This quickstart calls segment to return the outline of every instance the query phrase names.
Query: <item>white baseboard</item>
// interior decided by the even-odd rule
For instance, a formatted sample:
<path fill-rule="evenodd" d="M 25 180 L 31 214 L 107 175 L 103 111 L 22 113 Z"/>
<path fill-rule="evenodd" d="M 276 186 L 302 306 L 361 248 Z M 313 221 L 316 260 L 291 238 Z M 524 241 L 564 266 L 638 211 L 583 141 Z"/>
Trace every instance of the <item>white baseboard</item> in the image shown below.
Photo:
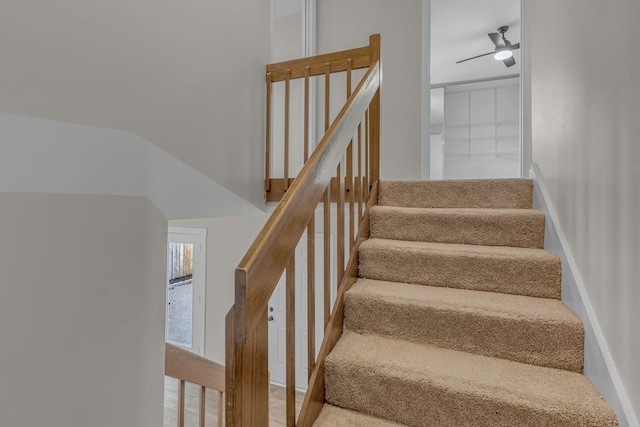
<path fill-rule="evenodd" d="M 533 163 L 530 175 L 534 182 L 533 207 L 544 212 L 546 220 L 545 231 L 545 248 L 559 257 L 562 263 L 562 301 L 583 320 L 585 331 L 585 353 L 584 374 L 613 409 L 616 413 L 621 427 L 640 427 L 639 423 L 614 363 L 592 307 L 590 300 L 567 241 L 561 227 L 559 220 L 541 176 L 537 165 Z"/>

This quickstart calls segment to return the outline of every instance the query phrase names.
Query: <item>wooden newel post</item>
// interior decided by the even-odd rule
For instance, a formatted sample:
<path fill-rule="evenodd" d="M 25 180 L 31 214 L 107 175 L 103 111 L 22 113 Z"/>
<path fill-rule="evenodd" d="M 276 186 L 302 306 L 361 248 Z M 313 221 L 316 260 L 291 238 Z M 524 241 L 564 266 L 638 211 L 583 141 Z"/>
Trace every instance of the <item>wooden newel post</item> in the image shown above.
<path fill-rule="evenodd" d="M 226 322 L 226 427 L 268 427 L 269 421 L 269 383 L 268 360 L 268 334 L 267 311 L 266 305 L 255 329 L 247 332 L 247 343 L 236 343 L 234 337 L 234 306 L 227 315 Z"/>
<path fill-rule="evenodd" d="M 381 115 L 380 106 L 380 89 L 378 89 L 371 102 L 369 109 L 370 119 L 369 123 L 370 131 L 370 182 L 373 183 L 380 179 L 380 119 Z M 370 36 L 370 45 L 372 62 L 381 58 L 380 51 L 380 34 L 375 34 Z M 380 80 L 382 80 L 382 65 L 380 62 Z"/>

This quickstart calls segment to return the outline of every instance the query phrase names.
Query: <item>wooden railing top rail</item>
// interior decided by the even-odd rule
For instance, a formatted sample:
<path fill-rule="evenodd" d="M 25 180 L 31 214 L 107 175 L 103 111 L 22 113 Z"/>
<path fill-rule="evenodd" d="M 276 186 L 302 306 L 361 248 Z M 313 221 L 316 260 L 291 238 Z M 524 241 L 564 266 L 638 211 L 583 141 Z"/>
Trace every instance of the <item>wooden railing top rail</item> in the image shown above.
<path fill-rule="evenodd" d="M 379 59 L 375 58 L 373 63 L 334 121 L 262 230 L 238 266 L 235 273 L 235 310 L 234 329 L 235 341 L 239 343 L 247 343 L 247 332 L 254 329 L 291 256 L 291 248 L 295 248 L 316 209 L 356 129 L 380 86 L 381 76 Z"/>
<path fill-rule="evenodd" d="M 367 68 L 377 59 L 374 55 L 370 46 L 362 47 L 336 52 L 281 62 L 267 65 L 267 77 L 271 82 L 282 81 L 286 79 L 285 74 L 288 70 L 292 79 L 305 77 L 307 66 L 309 69 L 309 76 L 323 75 L 326 71 L 327 63 L 330 67 L 330 72 L 338 72 L 347 70 L 347 60 L 351 60 L 351 69 L 356 69 Z"/>
<path fill-rule="evenodd" d="M 184 381 L 202 386 L 211 389 L 223 392 L 225 391 L 225 366 L 218 363 L 198 355 L 180 347 L 169 343 L 165 343 L 165 375 Z"/>

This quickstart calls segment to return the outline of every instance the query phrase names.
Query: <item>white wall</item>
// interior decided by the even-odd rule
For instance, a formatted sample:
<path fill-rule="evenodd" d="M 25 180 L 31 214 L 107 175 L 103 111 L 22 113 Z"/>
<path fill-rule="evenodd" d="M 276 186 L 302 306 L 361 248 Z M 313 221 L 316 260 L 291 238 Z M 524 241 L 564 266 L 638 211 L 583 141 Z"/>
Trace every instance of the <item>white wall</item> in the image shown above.
<path fill-rule="evenodd" d="M 262 182 L 264 178 L 264 68 L 270 57 L 271 1 L 249 0 L 159 2 L 151 0 L 89 2 L 81 0 L 62 0 L 54 2 L 3 0 L 0 18 L 0 40 L 6 40 L 2 48 L 3 65 L 0 71 L 0 112 L 36 117 L 134 132 L 258 207 L 263 203 Z"/>
<path fill-rule="evenodd" d="M 0 193 L 0 266 L 2 285 L 0 304 L 0 424 L 4 427 L 29 427 L 38 426 L 67 427 L 162 426 L 163 403 L 166 222 L 162 214 L 144 197 L 61 195 L 26 193 Z"/>
<path fill-rule="evenodd" d="M 266 215 L 210 218 L 187 220 L 173 220 L 169 222 L 169 226 L 204 228 L 208 230 L 207 236 L 206 295 L 205 356 L 220 363 L 225 363 L 225 316 L 233 304 L 235 296 L 234 273 L 236 267 L 268 218 Z"/>
<path fill-rule="evenodd" d="M 640 415 L 640 341 L 638 333 L 640 314 L 637 305 L 640 300 L 638 249 L 640 242 L 640 191 L 640 143 L 640 85 L 638 81 L 640 66 L 636 43 L 640 36 L 637 19 L 640 14 L 640 3 L 635 0 L 616 0 L 605 2 L 594 0 L 535 0 L 531 6 L 533 17 L 532 87 L 533 107 L 533 160 L 538 164 L 581 274 L 598 321 L 635 413 Z"/>
<path fill-rule="evenodd" d="M 303 79 L 290 80 L 289 139 L 289 177 L 296 177 L 303 164 L 304 156 L 304 83 Z M 274 20 L 274 55 L 273 62 L 279 62 L 304 57 L 303 42 L 302 14 L 298 13 Z M 284 142 L 285 86 L 284 82 L 273 83 L 272 90 L 273 103 L 272 112 L 272 163 L 271 178 L 284 178 Z"/>
<path fill-rule="evenodd" d="M 383 85 L 381 93 L 381 118 L 381 178 L 386 179 L 421 179 L 421 148 L 422 34 L 422 0 L 404 0 L 400 2 L 391 0 L 324 0 L 317 3 L 318 38 L 317 43 L 318 53 L 324 53 L 367 45 L 371 34 L 381 33 L 381 51 L 383 70 Z"/>

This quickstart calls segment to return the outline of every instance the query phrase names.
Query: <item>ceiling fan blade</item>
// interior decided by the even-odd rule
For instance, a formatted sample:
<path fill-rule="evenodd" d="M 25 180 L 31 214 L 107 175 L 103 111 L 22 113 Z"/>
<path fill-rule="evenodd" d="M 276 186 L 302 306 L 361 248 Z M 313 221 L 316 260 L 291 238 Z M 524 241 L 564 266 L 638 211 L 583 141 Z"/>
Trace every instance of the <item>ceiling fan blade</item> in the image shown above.
<path fill-rule="evenodd" d="M 502 37 L 499 33 L 489 33 L 488 35 L 489 37 L 496 47 L 504 47 L 505 45 L 504 41 Z"/>
<path fill-rule="evenodd" d="M 516 64 L 515 60 L 512 55 L 512 57 L 508 58 L 503 61 L 506 67 L 510 67 Z"/>
<path fill-rule="evenodd" d="M 479 55 L 465 59 L 456 62 L 457 64 L 460 63 L 474 59 L 489 55 L 494 54 L 494 52 L 490 52 L 488 53 L 487 53 Z"/>
<path fill-rule="evenodd" d="M 512 50 L 515 50 L 520 48 L 520 43 L 515 43 L 517 44 L 514 44 L 511 46 Z"/>

